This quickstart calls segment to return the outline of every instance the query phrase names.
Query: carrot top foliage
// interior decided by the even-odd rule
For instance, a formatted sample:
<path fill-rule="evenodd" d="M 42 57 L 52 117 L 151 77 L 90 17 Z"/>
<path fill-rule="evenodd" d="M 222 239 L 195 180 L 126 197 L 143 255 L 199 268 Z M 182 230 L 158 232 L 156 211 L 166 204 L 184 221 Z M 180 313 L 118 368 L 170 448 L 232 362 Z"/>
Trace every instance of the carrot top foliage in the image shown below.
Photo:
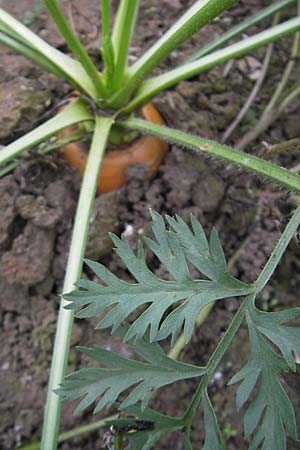
<path fill-rule="evenodd" d="M 228 272 L 224 254 L 216 229 L 212 230 L 209 243 L 198 220 L 191 215 L 192 230 L 180 217 L 166 217 L 169 228 L 158 213 L 152 212 L 152 230 L 155 240 L 144 238 L 145 244 L 157 257 L 172 277 L 174 281 L 165 281 L 156 277 L 146 264 L 143 243 L 139 242 L 137 254 L 133 252 L 125 237 L 119 238 L 112 234 L 115 250 L 137 282 L 133 283 L 122 281 L 102 265 L 91 261 L 85 261 L 102 283 L 85 280 L 78 281 L 76 290 L 64 296 L 70 302 L 67 308 L 78 310 L 76 317 L 83 318 L 101 315 L 102 319 L 96 328 L 112 328 L 112 332 L 122 337 L 136 354 L 145 360 L 129 360 L 101 348 L 79 348 L 79 350 L 104 367 L 82 369 L 66 377 L 58 393 L 66 402 L 83 396 L 76 410 L 77 414 L 96 402 L 95 413 L 107 406 L 113 406 L 123 392 L 122 401 L 118 406 L 119 410 L 136 416 L 141 420 L 151 420 L 151 430 L 136 431 L 136 438 L 144 446 L 131 448 L 149 449 L 162 435 L 160 420 L 147 406 L 153 392 L 161 387 L 179 380 L 196 377 L 201 379 L 196 396 L 204 411 L 204 425 L 211 430 L 206 437 L 204 449 L 223 449 L 223 444 L 215 413 L 207 393 L 207 388 L 217 366 L 242 323 L 246 319 L 249 331 L 250 354 L 248 362 L 231 380 L 231 384 L 241 382 L 237 391 L 237 407 L 241 408 L 248 401 L 248 407 L 244 416 L 245 436 L 254 435 L 249 449 L 256 449 L 261 443 L 263 449 L 286 450 L 286 430 L 292 438 L 297 439 L 296 422 L 294 409 L 280 381 L 280 374 L 290 371 L 296 372 L 298 366 L 293 355 L 300 349 L 300 327 L 289 326 L 289 322 L 300 317 L 300 307 L 277 312 L 263 312 L 256 308 L 255 299 L 275 269 L 282 254 L 300 223 L 300 209 L 299 207 L 279 241 L 265 267 L 255 283 L 245 284 L 234 278 Z M 186 342 L 190 339 L 198 314 L 204 306 L 213 301 L 222 300 L 234 296 L 239 296 L 241 305 L 206 367 L 197 367 L 174 361 L 166 356 L 158 342 L 171 334 L 173 344 L 183 327 Z M 193 399 L 183 418 L 163 417 L 170 425 L 164 428 L 165 433 L 180 429 L 186 430 L 188 440 L 189 429 L 187 425 L 193 415 Z M 207 278 L 196 280 L 191 278 L 188 267 L 189 261 Z M 130 314 L 142 306 L 143 310 L 130 320 Z M 248 399 L 256 386 L 255 398 Z M 119 426 L 122 422 L 115 421 L 115 426 Z M 270 342 L 278 348 L 276 352 Z M 131 435 L 127 433 L 130 442 Z"/>
<path fill-rule="evenodd" d="M 293 408 L 280 382 L 281 372 L 299 370 L 293 355 L 299 347 L 299 328 L 288 326 L 287 322 L 299 316 L 299 308 L 278 313 L 264 313 L 256 309 L 255 299 L 272 274 L 300 222 L 300 212 L 298 208 L 257 280 L 253 285 L 245 284 L 230 275 L 217 232 L 213 230 L 208 240 L 195 216 L 191 218 L 191 228 L 179 217 L 167 217 L 168 227 L 159 214 L 152 212 L 152 229 L 155 239 L 145 239 L 145 246 L 154 253 L 169 273 L 171 281 L 160 280 L 146 265 L 143 245 L 139 244 L 137 255 L 133 253 L 126 239 L 112 236 L 117 252 L 137 283 L 125 283 L 98 263 L 86 262 L 100 279 L 101 284 L 80 279 L 89 226 L 102 158 L 110 138 L 121 130 L 152 135 L 211 156 L 277 183 L 290 191 L 300 192 L 300 177 L 268 161 L 202 138 L 134 117 L 134 113 L 160 92 L 208 70 L 216 65 L 238 57 L 300 30 L 300 16 L 291 18 L 252 36 L 227 44 L 248 28 L 271 16 L 297 0 L 279 0 L 231 29 L 176 67 L 157 76 L 151 74 L 165 58 L 207 24 L 233 5 L 238 0 L 197 0 L 174 23 L 134 64 L 130 65 L 128 55 L 140 4 L 140 0 L 120 0 L 113 26 L 109 0 L 100 0 L 101 24 L 101 43 L 98 50 L 102 60 L 101 70 L 96 66 L 66 18 L 58 0 L 43 0 L 73 56 L 65 54 L 50 45 L 5 11 L 0 8 L 0 43 L 8 46 L 69 83 L 70 89 L 78 92 L 79 98 L 46 122 L 0 150 L 1 177 L 21 163 L 24 152 L 37 146 L 62 130 L 74 125 L 83 124 L 69 140 L 79 140 L 87 130 L 93 133 L 76 212 L 56 332 L 41 446 L 41 450 L 56 450 L 62 399 L 69 400 L 83 397 L 77 412 L 96 402 L 96 412 L 107 405 L 118 405 L 119 409 L 134 418 L 123 418 L 112 424 L 120 431 L 111 439 L 113 448 L 150 449 L 165 433 L 180 430 L 185 431 L 185 450 L 191 450 L 190 434 L 193 417 L 201 404 L 204 414 L 205 439 L 203 450 L 218 450 L 224 448 L 215 413 L 206 390 L 222 358 L 244 319 L 249 327 L 250 352 L 249 361 L 231 382 L 241 382 L 237 396 L 238 408 L 248 401 L 249 405 L 245 415 L 245 433 L 254 437 L 249 449 L 286 450 L 285 431 L 296 439 L 296 428 Z M 232 296 L 240 298 L 240 307 L 205 368 L 173 361 L 164 353 L 158 342 L 171 335 L 172 346 L 182 329 L 186 341 L 190 340 L 198 313 L 213 301 L 223 301 Z M 104 314 L 97 328 L 110 328 L 122 337 L 142 359 L 129 360 L 101 349 L 79 349 L 102 365 L 97 369 L 83 369 L 65 378 L 75 309 L 78 318 Z M 199 376 L 199 385 L 183 417 L 175 418 L 164 416 L 148 407 L 148 403 L 154 390 L 176 381 Z M 193 280 L 188 269 L 191 263 L 204 277 Z M 257 391 L 253 401 L 249 399 L 255 387 Z M 278 348 L 276 352 L 270 345 L 270 341 Z"/>

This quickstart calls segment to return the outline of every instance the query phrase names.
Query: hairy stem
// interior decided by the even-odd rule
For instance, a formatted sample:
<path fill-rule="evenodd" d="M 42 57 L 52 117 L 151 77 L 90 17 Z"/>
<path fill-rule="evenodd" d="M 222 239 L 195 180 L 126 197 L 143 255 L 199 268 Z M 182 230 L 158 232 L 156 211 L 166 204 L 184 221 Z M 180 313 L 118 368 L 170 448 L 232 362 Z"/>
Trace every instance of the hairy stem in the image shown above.
<path fill-rule="evenodd" d="M 86 169 L 83 180 L 77 208 L 64 284 L 63 293 L 68 292 L 74 288 L 74 284 L 80 275 L 82 269 L 82 265 L 92 208 L 97 185 L 98 175 L 109 132 L 113 121 L 111 118 L 104 118 L 96 117 L 94 134 L 89 155 Z M 62 297 L 57 325 L 49 384 L 41 446 L 41 450 L 55 450 L 57 447 L 57 440 L 59 424 L 61 412 L 61 400 L 54 390 L 58 388 L 64 377 L 67 365 L 74 312 L 63 308 L 67 303 Z"/>
<path fill-rule="evenodd" d="M 291 190 L 300 192 L 300 177 L 292 173 L 286 169 L 252 155 L 214 142 L 204 138 L 190 135 L 184 132 L 172 129 L 162 126 L 150 123 L 141 119 L 131 118 L 119 124 L 131 129 L 140 131 L 148 134 L 157 136 L 168 141 L 197 151 L 206 155 L 215 157 L 226 162 L 231 163 L 244 169 L 262 176 L 269 180 L 274 181 Z"/>

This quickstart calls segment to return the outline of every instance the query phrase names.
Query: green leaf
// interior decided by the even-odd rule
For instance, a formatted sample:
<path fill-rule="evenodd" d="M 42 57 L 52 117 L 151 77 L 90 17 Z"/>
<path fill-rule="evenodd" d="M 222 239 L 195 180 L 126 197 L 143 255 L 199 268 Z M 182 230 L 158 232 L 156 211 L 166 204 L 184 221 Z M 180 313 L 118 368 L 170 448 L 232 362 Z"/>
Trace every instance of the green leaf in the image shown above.
<path fill-rule="evenodd" d="M 102 75 L 98 72 L 97 68 L 91 59 L 86 50 L 76 35 L 73 31 L 72 28 L 66 19 L 60 7 L 59 8 L 58 0 L 45 0 L 45 4 L 52 17 L 56 24 L 60 32 L 65 39 L 68 45 L 81 64 L 80 68 L 85 70 L 93 84 L 98 97 L 105 97 L 106 93 L 104 84 L 102 79 Z"/>
<path fill-rule="evenodd" d="M 300 326 L 286 326 L 285 324 L 295 319 L 300 317 L 300 308 L 293 308 L 284 311 L 276 312 L 263 312 L 257 309 L 253 309 L 252 314 L 252 319 L 258 331 L 276 345 L 279 349 L 287 364 L 293 372 L 296 370 L 296 364 L 295 362 L 294 353 L 298 353 L 300 349 Z"/>
<path fill-rule="evenodd" d="M 129 97 L 152 70 L 156 68 L 162 60 L 199 30 L 222 12 L 234 4 L 238 0 L 224 0 L 220 2 L 219 0 L 198 0 L 189 8 L 185 12 L 154 45 L 149 48 L 128 70 L 128 80 L 120 90 L 116 94 L 111 103 L 111 106 L 116 107 L 120 106 L 126 103 Z"/>
<path fill-rule="evenodd" d="M 263 313 L 257 310 L 253 303 L 246 314 L 249 331 L 251 351 L 250 358 L 244 367 L 231 379 L 230 384 L 242 381 L 237 391 L 237 407 L 241 408 L 249 398 L 255 386 L 257 385 L 256 395 L 247 408 L 244 419 L 244 425 L 246 437 L 254 433 L 253 440 L 248 450 L 255 450 L 261 445 L 262 450 L 286 450 L 286 442 L 285 429 L 293 439 L 297 440 L 296 420 L 293 406 L 282 386 L 279 378 L 281 373 L 289 370 L 289 365 L 296 369 L 291 362 L 291 353 L 295 346 L 300 347 L 300 340 L 299 327 L 296 333 L 291 332 L 290 327 L 281 326 L 281 324 L 299 315 L 298 308 L 278 313 Z M 265 335 L 280 348 L 284 358 L 278 355 L 270 346 L 265 339 Z"/>
<path fill-rule="evenodd" d="M 110 28 L 110 0 L 101 0 L 101 23 L 102 33 L 101 52 L 103 60 L 104 66 L 104 70 L 103 70 L 105 82 L 107 86 L 111 84 L 111 80 L 114 74 L 115 60 L 114 52 L 111 35 Z"/>
<path fill-rule="evenodd" d="M 125 397 L 120 406 L 123 409 L 142 401 L 142 410 L 146 407 L 152 392 L 161 387 L 179 380 L 202 376 L 205 372 L 205 368 L 182 363 L 168 358 L 157 343 L 149 343 L 149 339 L 144 338 L 140 341 L 129 342 L 130 348 L 144 358 L 144 361 L 133 360 L 124 358 L 116 354 L 101 348 L 92 348 L 78 347 L 78 350 L 85 354 L 106 368 L 92 368 L 82 369 L 66 377 L 61 387 L 57 392 L 63 397 L 64 401 L 69 401 L 85 396 L 76 409 L 75 413 L 79 413 L 96 401 L 95 413 L 116 402 L 119 396 L 127 390 Z M 126 329 L 122 329 L 116 332 L 123 336 Z"/>
<path fill-rule="evenodd" d="M 207 393 L 207 390 L 202 397 L 202 405 L 204 412 L 204 421 L 205 439 L 204 446 L 202 450 L 223 450 L 225 449 L 220 430 L 217 421 L 216 415 Z"/>
<path fill-rule="evenodd" d="M 299 31 L 300 27 L 300 18 L 294 18 L 273 27 L 270 27 L 263 31 L 245 39 L 209 54 L 197 60 L 180 66 L 155 77 L 149 78 L 142 83 L 135 92 L 132 101 L 121 111 L 127 114 L 144 104 L 152 98 L 158 93 L 177 84 L 179 81 L 188 79 L 197 75 L 231 59 L 237 58 L 255 49 L 277 40 L 289 34 Z"/>
<path fill-rule="evenodd" d="M 112 40 L 115 57 L 115 69 L 112 83 L 115 88 L 119 88 L 124 80 L 124 76 L 127 69 L 128 51 L 132 35 L 135 25 L 140 4 L 140 0 L 120 0 L 113 29 Z"/>
<path fill-rule="evenodd" d="M 45 57 L 40 53 L 34 50 L 28 46 L 15 39 L 7 34 L 0 31 L 0 43 L 7 46 L 26 57 L 26 58 L 30 59 L 38 64 L 47 70 L 60 77 L 64 78 L 65 74 L 54 64 L 50 60 L 49 58 Z"/>
<path fill-rule="evenodd" d="M 80 88 L 94 99 L 96 96 L 96 92 L 92 82 L 85 70 L 78 62 L 56 49 L 50 45 L 12 16 L 2 9 L 0 7 L 0 31 L 9 36 L 14 40 L 19 42 L 21 47 L 26 47 L 32 50 L 33 60 L 38 62 L 38 54 L 43 61 L 49 61 L 48 62 L 48 69 L 51 66 L 55 66 L 57 71 L 62 74 L 74 85 Z M 16 48 L 16 41 L 12 47 Z M 45 63 L 40 64 L 45 68 Z M 30 56 L 28 51 L 27 56 Z"/>
<path fill-rule="evenodd" d="M 165 435 L 182 429 L 183 424 L 181 419 L 163 415 L 147 407 L 144 411 L 141 410 L 141 406 L 138 404 L 121 410 L 125 412 L 125 413 L 132 416 L 132 418 L 125 419 L 125 423 L 123 418 L 107 422 L 108 425 L 111 425 L 118 429 L 122 425 L 127 422 L 127 424 L 134 423 L 138 426 L 139 422 L 143 421 L 146 428 L 148 421 L 149 429 L 132 431 L 124 433 L 129 443 L 129 450 L 149 450 L 153 449 L 154 444 L 160 440 Z"/>
<path fill-rule="evenodd" d="M 206 305 L 216 300 L 236 296 L 247 295 L 256 287 L 242 283 L 231 276 L 226 269 L 224 255 L 216 231 L 212 232 L 211 239 L 209 244 L 198 221 L 193 216 L 192 223 L 194 234 L 190 231 L 185 241 L 183 237 L 183 232 L 187 227 L 181 219 L 168 219 L 172 229 L 166 229 L 163 219 L 158 213 L 151 212 L 152 220 L 152 228 L 156 241 L 146 238 L 145 243 L 155 254 L 174 280 L 165 281 L 157 277 L 148 267 L 145 260 L 144 249 L 140 241 L 136 255 L 123 235 L 122 238 L 112 235 L 116 253 L 120 256 L 129 271 L 136 279 L 138 283 L 130 283 L 120 280 L 102 265 L 87 260 L 86 263 L 102 281 L 104 285 L 82 279 L 76 284 L 79 289 L 63 296 L 71 302 L 67 309 L 85 307 L 77 313 L 77 317 L 82 318 L 102 314 L 106 314 L 96 328 L 111 328 L 113 333 L 129 315 L 141 306 L 148 306 L 131 324 L 124 338 L 126 340 L 133 338 L 141 339 L 149 327 L 150 329 L 150 341 L 163 339 L 171 334 L 174 343 L 183 326 L 186 342 L 190 339 L 199 311 Z M 190 275 L 186 259 L 190 261 L 211 280 L 193 280 Z M 109 306 L 110 310 L 106 311 Z"/>
<path fill-rule="evenodd" d="M 210 239 L 210 244 L 207 240 L 203 229 L 201 225 L 193 215 L 191 215 L 190 219 L 192 227 L 192 231 L 188 226 L 178 215 L 175 219 L 171 217 L 167 216 L 167 220 L 175 234 L 178 241 L 182 247 L 185 257 L 204 275 L 214 281 L 217 282 L 227 283 L 228 287 L 232 284 L 232 287 L 236 287 L 238 282 L 241 287 L 246 287 L 244 283 L 239 282 L 229 274 L 226 265 L 225 257 L 218 235 L 217 231 L 213 228 Z"/>
<path fill-rule="evenodd" d="M 280 0 L 276 2 L 273 2 L 268 6 L 235 26 L 231 26 L 228 31 L 227 31 L 220 36 L 209 43 L 203 48 L 199 51 L 194 54 L 185 61 L 190 62 L 200 58 L 210 53 L 217 48 L 221 47 L 223 45 L 234 37 L 244 32 L 249 28 L 255 25 L 261 21 L 267 18 L 288 5 L 296 1 L 297 0 Z"/>

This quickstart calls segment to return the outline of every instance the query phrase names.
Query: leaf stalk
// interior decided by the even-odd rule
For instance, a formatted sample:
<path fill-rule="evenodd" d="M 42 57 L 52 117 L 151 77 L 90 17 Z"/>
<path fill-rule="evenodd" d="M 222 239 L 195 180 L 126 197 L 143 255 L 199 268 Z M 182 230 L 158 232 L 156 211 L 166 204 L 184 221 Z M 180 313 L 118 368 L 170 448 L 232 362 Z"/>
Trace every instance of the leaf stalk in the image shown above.
<path fill-rule="evenodd" d="M 185 132 L 176 130 L 163 126 L 149 123 L 141 119 L 131 118 L 119 124 L 130 129 L 156 136 L 181 146 L 195 150 L 204 155 L 210 155 L 244 169 L 244 170 L 253 172 L 271 181 L 274 181 L 290 190 L 300 192 L 300 176 L 294 174 L 287 169 L 280 167 L 275 164 L 252 155 L 212 141 L 185 133 Z"/>
<path fill-rule="evenodd" d="M 95 117 L 95 128 L 90 151 L 80 193 L 75 219 L 63 290 L 63 292 L 67 292 L 74 287 L 74 284 L 81 273 L 83 260 L 86 244 L 90 219 L 93 205 L 93 201 L 96 191 L 99 171 L 103 154 L 105 150 L 109 132 L 113 122 L 112 118 Z M 54 390 L 58 388 L 64 378 L 67 365 L 74 314 L 73 311 L 64 309 L 67 303 L 62 297 L 61 301 L 57 325 L 52 361 L 46 406 L 41 445 L 41 450 L 55 450 L 57 446 L 57 440 L 61 411 L 61 400 Z"/>

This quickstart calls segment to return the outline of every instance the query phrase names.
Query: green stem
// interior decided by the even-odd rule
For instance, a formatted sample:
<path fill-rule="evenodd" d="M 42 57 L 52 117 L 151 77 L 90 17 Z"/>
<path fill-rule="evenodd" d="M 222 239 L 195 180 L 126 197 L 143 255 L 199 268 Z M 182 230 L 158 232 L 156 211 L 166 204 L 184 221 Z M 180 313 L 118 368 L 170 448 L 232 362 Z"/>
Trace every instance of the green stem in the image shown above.
<path fill-rule="evenodd" d="M 115 68 L 112 86 L 116 89 L 120 88 L 126 72 L 127 67 L 128 51 L 138 12 L 140 3 L 140 0 L 121 0 L 118 9 L 113 31 L 112 39 L 115 57 Z"/>
<path fill-rule="evenodd" d="M 5 163 L 18 156 L 24 151 L 45 140 L 59 131 L 74 124 L 94 119 L 93 117 L 86 107 L 83 100 L 79 99 L 69 105 L 65 109 L 49 120 L 25 135 L 0 150 L 0 166 Z"/>
<path fill-rule="evenodd" d="M 274 181 L 293 191 L 300 192 L 300 177 L 292 173 L 286 169 L 247 153 L 214 142 L 204 138 L 193 136 L 181 131 L 176 130 L 163 126 L 158 125 L 136 118 L 131 118 L 123 122 L 119 122 L 122 126 L 148 134 L 156 136 L 175 144 L 190 148 L 206 155 L 210 155 L 240 167 L 248 171 L 253 172 L 264 177 L 269 180 Z"/>
<path fill-rule="evenodd" d="M 47 142 L 40 144 L 40 145 L 37 149 L 37 154 L 40 155 L 44 155 L 54 150 L 56 150 L 67 144 L 78 141 L 84 139 L 85 136 L 87 136 L 87 133 L 83 131 L 78 130 L 66 138 L 62 139 L 56 140 L 53 142 Z"/>
<path fill-rule="evenodd" d="M 45 57 L 40 53 L 34 50 L 23 43 L 5 33 L 0 32 L 0 43 L 12 49 L 38 64 L 42 67 L 59 77 L 65 77 L 66 75 L 54 64 L 49 59 Z"/>
<path fill-rule="evenodd" d="M 2 169 L 0 171 L 0 178 L 1 178 L 5 175 L 12 171 L 19 165 L 19 161 L 15 161 L 10 163 Z"/>
<path fill-rule="evenodd" d="M 179 357 L 186 344 L 184 333 L 182 333 L 168 353 L 169 358 L 177 360 Z M 198 315 L 196 322 L 196 326 L 199 327 L 204 324 L 211 311 L 215 307 L 216 302 L 211 302 L 202 308 Z M 245 247 L 249 239 L 249 235 L 241 245 L 230 258 L 228 261 L 227 266 L 229 273 L 234 266 L 234 265 L 241 252 Z"/>
<path fill-rule="evenodd" d="M 238 1 L 236 0 L 197 0 L 183 15 L 134 65 L 129 68 L 128 75 L 128 80 L 125 86 L 116 94 L 111 103 L 112 107 L 119 107 L 125 104 L 128 100 L 130 96 L 152 70 L 158 66 L 160 62 L 170 54 L 173 50 L 177 48 L 194 34 L 201 28 L 222 12 Z"/>
<path fill-rule="evenodd" d="M 32 50 L 34 54 L 29 55 L 36 62 L 40 63 L 36 55 L 37 53 L 43 60 L 42 66 L 45 67 L 45 59 L 49 60 L 49 64 L 56 67 L 60 74 L 74 85 L 82 90 L 92 97 L 96 97 L 96 90 L 90 78 L 87 73 L 77 60 L 76 61 L 48 44 L 37 35 L 5 11 L 0 8 L 0 31 L 9 36 L 13 39 L 19 42 L 21 46 L 25 46 Z M 26 49 L 18 49 L 14 49 L 21 52 Z"/>
<path fill-rule="evenodd" d="M 85 132 L 78 132 L 73 134 L 67 138 L 48 143 L 42 143 L 37 149 L 35 154 L 29 153 L 22 154 L 18 159 L 8 164 L 2 169 L 0 171 L 0 178 L 12 171 L 19 165 L 24 163 L 24 161 L 29 160 L 33 158 L 38 155 L 44 155 L 51 151 L 61 148 L 64 145 L 73 142 L 75 142 L 81 139 L 85 136 Z"/>
<path fill-rule="evenodd" d="M 109 90 L 111 83 L 114 72 L 114 54 L 112 40 L 110 30 L 110 7 L 109 0 L 101 0 L 101 13 L 102 35 L 102 54 L 104 62 L 104 74 L 105 84 Z"/>
<path fill-rule="evenodd" d="M 128 114 L 145 103 L 161 91 L 173 86 L 178 82 L 192 77 L 210 69 L 215 66 L 231 59 L 239 57 L 259 47 L 266 45 L 300 29 L 300 18 L 297 17 L 250 37 L 215 52 L 188 64 L 179 67 L 164 74 L 150 79 L 144 82 L 136 92 L 135 96 L 131 102 L 122 110 L 124 114 Z"/>
<path fill-rule="evenodd" d="M 88 433 L 99 430 L 101 428 L 106 426 L 108 421 L 114 420 L 118 418 L 118 414 L 109 416 L 95 422 L 90 423 L 85 425 L 82 425 L 71 430 L 63 432 L 58 436 L 58 443 L 60 443 L 70 439 L 74 438 L 83 434 Z M 17 449 L 20 450 L 40 450 L 40 442 L 34 442 L 34 443 L 23 446 Z"/>
<path fill-rule="evenodd" d="M 109 132 L 113 122 L 113 118 L 104 118 L 96 117 L 94 133 L 79 198 L 74 225 L 64 284 L 63 289 L 63 293 L 68 292 L 74 288 L 74 284 L 80 275 L 82 269 L 82 265 L 93 202 L 96 190 L 99 171 L 103 154 L 105 150 Z M 74 313 L 70 310 L 64 308 L 67 303 L 62 297 L 60 308 L 55 339 L 46 406 L 41 446 L 41 450 L 55 450 L 57 447 L 57 440 L 61 411 L 61 400 L 54 390 L 58 388 L 64 377 L 67 364 Z"/>
<path fill-rule="evenodd" d="M 184 415 L 185 424 L 187 431 L 190 429 L 193 418 L 201 402 L 202 397 L 219 365 L 224 355 L 232 341 L 243 321 L 246 310 L 253 300 L 253 293 L 245 298 L 221 340 L 210 358 L 206 368 L 207 370 L 206 374 L 202 377 L 197 389 Z"/>
<path fill-rule="evenodd" d="M 299 43 L 300 33 L 296 32 L 294 38 L 290 56 L 290 59 L 285 69 L 282 77 L 280 82 L 277 87 L 275 92 L 272 97 L 265 109 L 265 113 L 267 113 L 274 108 L 282 93 L 289 79 L 291 73 L 295 64 L 295 59 L 297 56 L 299 47 Z M 298 0 L 298 16 L 300 16 L 300 3 Z"/>
<path fill-rule="evenodd" d="M 280 0 L 267 7 L 260 11 L 256 14 L 237 25 L 232 27 L 218 38 L 208 44 L 198 52 L 194 54 L 186 60 L 186 63 L 194 61 L 210 53 L 220 47 L 231 39 L 239 35 L 251 27 L 279 11 L 286 6 L 290 4 L 295 2 L 297 0 Z"/>
<path fill-rule="evenodd" d="M 98 97 L 105 98 L 106 94 L 106 90 L 100 74 L 89 56 L 87 52 L 71 28 L 60 8 L 58 4 L 58 0 L 45 0 L 45 4 L 57 26 L 59 30 L 66 40 L 67 43 L 72 51 L 76 56 L 81 63 L 84 68 L 91 79 L 94 85 Z"/>
<path fill-rule="evenodd" d="M 211 357 L 206 367 L 206 374 L 202 377 L 197 389 L 184 415 L 185 424 L 188 436 L 190 430 L 193 418 L 200 404 L 202 397 L 206 390 L 224 355 L 243 321 L 245 313 L 252 304 L 256 296 L 263 288 L 269 280 L 271 276 L 274 272 L 283 254 L 291 240 L 300 223 L 300 205 L 293 215 L 292 218 L 288 224 L 264 267 L 255 284 L 256 288 L 255 292 L 245 298 L 222 339 L 219 343 Z"/>
<path fill-rule="evenodd" d="M 273 251 L 262 272 L 256 282 L 257 287 L 256 292 L 258 293 L 265 285 L 274 271 L 293 235 L 300 223 L 300 207 L 298 207 Z M 210 378 L 205 381 L 209 383 L 223 356 L 219 346 L 226 345 L 225 353 L 235 333 L 235 329 L 239 327 L 239 324 L 243 317 L 237 318 L 238 313 L 233 320 L 236 324 L 231 329 L 231 336 L 225 336 L 218 346 L 211 358 L 208 364 L 209 371 L 207 373 Z M 94 423 L 85 425 L 63 433 L 58 436 L 58 443 L 87 432 L 95 430 L 105 425 L 105 423 L 117 416 L 111 416 Z M 196 412 L 203 394 L 206 389 L 206 385 L 200 383 L 197 390 L 199 396 L 194 396 L 182 420 L 182 426 L 191 422 L 193 416 L 192 411 Z M 168 357 L 177 360 L 185 344 L 185 339 L 183 333 L 168 354 Z M 214 303 L 211 303 L 202 309 L 197 319 L 197 325 L 199 326 L 204 323 Z M 232 267 L 238 255 L 248 240 L 247 238 L 242 245 L 234 255 L 228 262 L 228 269 Z M 39 450 L 39 442 L 21 448 L 21 450 Z M 247 299 L 246 298 L 241 307 L 245 311 Z M 248 296 L 248 302 L 252 303 L 252 297 Z"/>
<path fill-rule="evenodd" d="M 109 0 L 101 0 L 101 17 L 102 33 L 102 37 L 104 38 L 110 36 L 110 7 Z"/>
<path fill-rule="evenodd" d="M 260 274 L 255 283 L 256 287 L 255 291 L 257 295 L 264 287 L 269 280 L 275 270 L 281 259 L 286 249 L 294 235 L 297 230 L 300 223 L 300 205 L 293 215 L 280 238 L 271 255 Z"/>

